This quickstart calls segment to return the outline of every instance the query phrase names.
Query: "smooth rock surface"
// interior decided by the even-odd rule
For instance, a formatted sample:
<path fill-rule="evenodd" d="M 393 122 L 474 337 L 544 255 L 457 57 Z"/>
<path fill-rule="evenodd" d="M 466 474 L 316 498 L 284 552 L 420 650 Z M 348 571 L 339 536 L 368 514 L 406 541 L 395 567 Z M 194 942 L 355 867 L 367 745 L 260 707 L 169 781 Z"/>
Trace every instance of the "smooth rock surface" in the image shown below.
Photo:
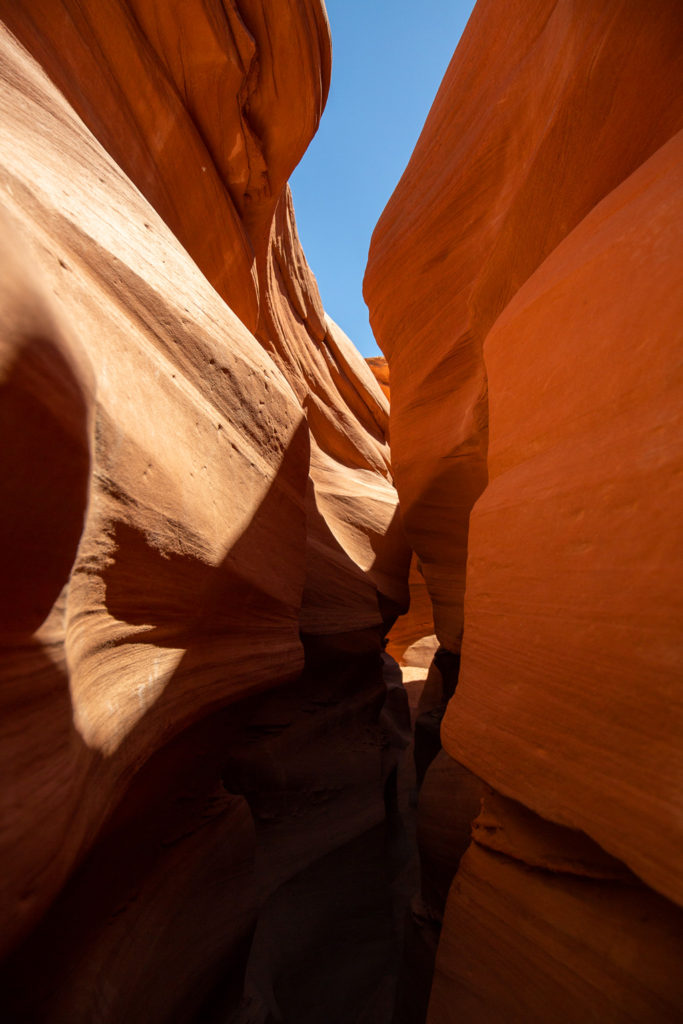
<path fill-rule="evenodd" d="M 20 6 L 0 1 L 0 16 L 42 65 L 108 152 L 148 199 L 215 288 L 276 361 L 305 409 L 308 426 L 323 457 L 313 460 L 307 505 L 308 583 L 304 599 L 312 614 L 302 628 L 320 634 L 391 621 L 409 602 L 404 576 L 409 555 L 399 521 L 392 522 L 396 499 L 388 466 L 388 406 L 370 370 L 341 330 L 326 317 L 316 283 L 301 249 L 287 180 L 317 128 L 329 87 L 331 47 L 327 17 L 322 0 L 288 0 L 278 12 L 262 0 L 176 4 L 162 10 L 150 0 L 95 2 L 32 0 Z M 336 524 L 321 523 L 316 494 L 330 490 L 327 456 L 345 469 L 369 469 L 373 495 L 362 477 L 335 485 L 337 496 L 355 492 L 355 506 L 343 515 L 345 538 L 340 544 Z M 368 499 L 374 508 L 363 528 L 358 506 Z M 375 576 L 368 578 L 368 546 L 373 542 Z M 341 615 L 355 586 L 357 608 Z M 377 597 L 377 582 L 384 590 L 380 610 Z"/>
<path fill-rule="evenodd" d="M 366 361 L 387 398 L 390 398 L 390 376 L 388 363 L 385 357 L 367 357 Z"/>
<path fill-rule="evenodd" d="M 679 967 L 683 950 L 683 912 L 644 886 L 605 880 L 598 882 L 570 874 L 530 870 L 523 863 L 472 844 L 464 857 L 448 898 L 427 1019 L 428 1024 L 504 1024 L 545 1024 L 550 1020 L 570 1024 L 581 1021 L 650 1024 L 680 1021 L 683 1005 L 683 990 Z"/>
<path fill-rule="evenodd" d="M 407 598 L 408 555 L 388 463 L 386 400 L 361 356 L 325 314 L 299 243 L 286 178 L 316 127 L 326 89 L 329 42 L 322 4 L 291 4 L 292 19 L 273 18 L 269 7 L 244 3 L 255 35 L 238 61 L 231 48 L 245 41 L 234 5 L 187 4 L 165 23 L 154 4 L 32 4 L 0 8 L 111 152 L 132 173 L 130 181 L 31 57 L 4 27 L 0 35 L 0 203 L 3 208 L 0 359 L 2 448 L 9 453 L 2 476 L 3 571 L 1 765 L 2 952 L 15 949 L 2 974 L 3 1002 L 18 1020 L 162 1021 L 236 1011 L 259 909 L 288 879 L 379 823 L 385 813 L 384 790 L 406 740 L 402 712 L 382 675 L 382 637 Z M 248 106 L 262 128 L 268 187 L 246 183 L 239 168 L 259 169 L 245 129 L 233 90 L 245 101 L 246 64 L 261 77 Z M 203 171 L 206 144 L 225 150 Z M 50 965 L 34 978 L 36 960 Z"/>
<path fill-rule="evenodd" d="M 31 924 L 57 890 L 138 766 L 165 741 L 217 705 L 296 675 L 303 665 L 298 619 L 305 572 L 303 498 L 308 470 L 308 437 L 299 404 L 277 367 L 208 284 L 162 222 L 81 124 L 41 72 L 5 31 L 2 36 L 1 196 L 6 220 L 3 243 L 16 263 L 3 304 L 3 388 L 14 396 L 3 424 L 3 449 L 17 452 L 2 477 L 5 544 L 9 564 L 3 598 L 17 613 L 5 618 L 3 637 L 4 811 L 5 943 Z M 70 469 L 52 490 L 51 478 L 67 459 Z M 60 561 L 42 554 L 57 535 Z M 25 508 L 32 508 L 31 535 L 27 537 Z M 54 379 L 65 381 L 56 398 Z"/>
<path fill-rule="evenodd" d="M 437 778 L 448 754 L 492 787 L 452 886 L 442 932 L 428 1020 L 432 1024 L 501 1021 L 677 1021 L 683 1012 L 680 976 L 682 803 L 681 632 L 681 388 L 683 25 L 678 4 L 544 0 L 524 4 L 479 0 L 406 170 L 374 233 L 364 287 L 372 324 L 390 368 L 392 464 L 407 536 L 422 566 L 433 606 L 445 692 L 452 695 L 440 733 L 445 749 L 426 772 L 424 785 L 423 893 L 443 891 L 441 824 L 457 806 L 457 787 Z M 433 729 L 418 716 L 426 762 L 434 750 Z M 428 961 L 431 935 L 418 952 Z"/>
<path fill-rule="evenodd" d="M 446 749 L 496 788 L 550 819 L 586 832 L 651 886 L 680 903 L 683 899 L 680 849 L 683 843 L 683 718 L 680 704 L 683 604 L 680 513 L 683 502 L 681 449 L 683 386 L 679 355 L 682 285 L 683 133 L 678 134 L 589 214 L 517 294 L 489 334 L 485 347 L 491 402 L 490 484 L 472 513 L 464 647 L 460 683 L 443 725 Z"/>
<path fill-rule="evenodd" d="M 457 652 L 461 643 L 469 514 L 487 482 L 488 397 L 482 346 L 487 333 L 511 297 L 555 247 L 593 207 L 683 126 L 682 68 L 683 25 L 677 0 L 650 5 L 614 0 L 596 5 L 587 0 L 517 0 L 503 5 L 496 0 L 479 0 L 440 88 L 409 163 L 374 231 L 364 285 L 373 330 L 390 367 L 392 463 L 407 536 L 421 563 L 434 606 L 436 632 L 443 646 Z"/>
<path fill-rule="evenodd" d="M 329 87 L 331 50 L 325 7 L 317 0 L 286 4 L 288 17 L 275 18 L 262 0 L 174 4 L 163 9 L 150 0 L 118 2 L 31 0 L 18 6 L 9 0 L 0 4 L 0 17 L 32 53 L 121 168 L 135 182 L 217 290 L 251 330 L 256 330 L 259 314 L 259 275 L 256 264 L 268 247 L 271 222 L 285 184 L 317 128 Z"/>
<path fill-rule="evenodd" d="M 409 576 L 409 589 L 410 603 L 408 611 L 397 619 L 388 636 L 387 652 L 402 665 L 427 667 L 438 644 L 434 631 L 433 609 L 426 582 L 415 554 L 411 558 Z"/>

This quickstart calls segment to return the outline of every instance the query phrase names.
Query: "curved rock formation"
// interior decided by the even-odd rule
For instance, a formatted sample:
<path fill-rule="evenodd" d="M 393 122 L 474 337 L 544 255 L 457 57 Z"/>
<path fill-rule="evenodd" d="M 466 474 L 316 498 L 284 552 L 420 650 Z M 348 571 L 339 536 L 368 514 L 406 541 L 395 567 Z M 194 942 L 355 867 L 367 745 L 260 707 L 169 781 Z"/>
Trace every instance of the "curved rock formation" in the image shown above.
<path fill-rule="evenodd" d="M 474 824 L 473 843 L 453 881 L 444 920 L 428 1019 L 432 1023 L 503 1020 L 677 1020 L 683 1011 L 683 994 L 674 964 L 682 954 L 681 799 L 680 632 L 681 378 L 676 369 L 681 303 L 682 20 L 676 3 L 647 7 L 618 0 L 596 7 L 581 0 L 506 5 L 480 0 L 452 61 L 408 167 L 375 230 L 365 284 L 372 323 L 390 366 L 392 462 L 408 536 L 425 571 L 440 642 L 454 654 L 462 646 L 462 669 L 441 730 L 446 752 L 511 801 L 503 818 L 487 810 Z M 444 885 L 434 821 L 462 798 L 454 767 L 450 799 L 434 768 L 425 800 L 425 888 Z M 582 832 L 594 843 L 589 863 L 572 853 Z M 598 870 L 592 857 L 617 858 Z"/>
<path fill-rule="evenodd" d="M 438 642 L 433 634 L 433 611 L 423 574 L 416 556 L 412 554 L 409 576 L 410 603 L 408 612 L 401 615 L 392 628 L 388 639 L 387 652 L 402 665 L 407 667 L 427 669 Z M 388 400 L 390 399 L 390 380 L 388 362 L 382 357 L 372 357 L 365 360 Z M 413 648 L 410 656 L 404 657 L 409 648 Z"/>
<path fill-rule="evenodd" d="M 338 552 L 339 530 L 321 530 L 315 500 L 309 497 L 309 565 L 314 578 L 319 571 L 317 551 L 324 546 L 327 557 L 346 565 L 338 574 L 339 594 L 331 583 L 310 582 L 305 600 L 312 594 L 311 622 L 302 624 L 306 632 L 341 632 L 354 626 L 337 619 L 351 588 L 367 588 L 359 611 L 367 626 L 391 620 L 408 603 L 404 577 L 408 554 L 398 520 L 389 528 L 396 502 L 389 472 L 386 439 L 388 408 L 364 362 L 324 312 L 316 284 L 300 247 L 287 180 L 318 126 L 329 87 L 331 48 L 326 12 L 321 0 L 289 1 L 278 15 L 261 0 L 181 4 L 162 11 L 150 0 L 109 3 L 33 0 L 21 5 L 0 2 L 0 16 L 39 61 L 110 155 L 146 196 L 212 284 L 279 365 L 306 410 L 309 427 L 322 456 L 311 464 L 312 487 L 323 495 L 331 488 L 325 458 L 385 476 L 386 489 L 376 479 L 371 497 L 362 474 L 356 478 L 360 501 L 370 498 L 373 508 L 367 528 L 381 537 L 372 556 L 342 542 Z M 331 598 L 327 616 L 320 617 L 322 591 Z M 375 596 L 378 579 L 385 603 L 380 614 Z M 371 564 L 376 578 L 364 584 Z M 353 535 L 354 511 L 346 522 Z M 397 564 L 393 560 L 400 547 L 405 552 Z"/>
<path fill-rule="evenodd" d="M 501 857 L 472 842 L 451 888 L 428 1016 L 430 1022 L 467 1021 L 556 1021 L 569 1024 L 582 1020 L 673 1022 L 680 1020 L 680 910 L 650 890 L 610 879 L 589 882 L 579 876 L 531 869 L 516 858 Z"/>
<path fill-rule="evenodd" d="M 683 822 L 681 741 L 683 721 L 676 708 L 683 662 L 679 631 L 683 604 L 680 568 L 680 439 L 683 379 L 675 370 L 680 303 L 683 132 L 678 134 L 591 212 L 516 295 L 487 337 L 485 348 L 491 403 L 490 483 L 472 514 L 466 607 L 466 631 L 460 684 L 444 725 L 445 747 L 489 782 L 550 819 L 585 831 L 661 893 L 683 903 L 680 855 Z"/>
<path fill-rule="evenodd" d="M 288 4 L 287 17 L 273 18 L 262 0 L 178 4 L 162 9 L 150 0 L 114 3 L 33 0 L 20 6 L 10 2 L 0 4 L 2 19 L 32 53 L 126 174 L 136 183 L 217 290 L 251 330 L 256 330 L 259 308 L 257 258 L 264 260 L 269 241 L 270 225 L 283 188 L 317 128 L 328 91 L 331 61 L 329 30 L 323 5 L 316 0 Z"/>
<path fill-rule="evenodd" d="M 298 238 L 286 179 L 317 126 L 329 80 L 329 34 L 321 2 L 290 3 L 284 19 L 261 3 L 174 5 L 172 12 L 150 3 L 36 3 L 0 5 L 10 29 L 0 34 L 0 186 L 5 274 L 0 295 L 3 450 L 10 452 L 3 475 L 2 771 L 3 953 L 13 950 L 2 973 L 3 1004 L 13 1020 L 141 1021 L 229 1017 L 241 1002 L 251 939 L 263 906 L 292 878 L 384 819 L 386 784 L 407 741 L 402 712 L 387 696 L 380 654 L 384 633 L 407 600 L 408 552 L 389 470 L 386 400 L 360 355 L 325 314 Z M 260 980 L 246 998 L 279 1012 L 267 970 L 251 956 L 249 973 Z M 291 927 L 303 936 L 311 925 L 295 904 Z"/>
<path fill-rule="evenodd" d="M 287 179 L 318 125 L 330 80 L 330 36 L 322 0 L 210 0 L 162 5 L 150 0 L 0 0 L 0 256 L 0 428 L 2 444 L 1 755 L 2 1010 L 11 1021 L 318 1023 L 389 1022 L 412 865 L 399 807 L 417 799 L 422 882 L 406 927 L 406 965 L 394 1024 L 553 1020 L 677 1021 L 683 1012 L 681 876 L 680 559 L 680 275 L 683 138 L 681 16 L 674 0 L 648 5 L 622 0 L 481 1 L 450 67 L 412 159 L 374 235 L 365 290 L 392 375 L 376 360 L 368 365 L 326 314 L 299 241 Z M 414 550 L 410 590 L 424 594 L 388 643 L 404 663 L 404 684 L 382 643 L 407 602 L 409 554 L 402 521 Z M 414 775 L 400 758 L 414 723 Z"/>
<path fill-rule="evenodd" d="M 389 369 L 387 361 L 384 357 L 367 357 L 366 361 L 386 397 L 390 399 L 390 382 Z"/>
<path fill-rule="evenodd" d="M 596 7 L 587 0 L 507 4 L 504 10 L 495 0 L 480 0 L 439 91 L 413 155 L 374 232 L 364 286 L 374 332 L 390 365 L 392 461 L 407 535 L 422 564 L 433 601 L 437 636 L 446 647 L 457 652 L 460 645 L 469 513 L 487 481 L 488 400 L 482 346 L 486 334 L 511 297 L 551 251 L 597 203 L 673 135 L 683 118 L 680 84 L 681 21 L 676 0 L 666 0 L 654 10 L 620 0 Z"/>
<path fill-rule="evenodd" d="M 5 635 L 8 711 L 19 705 L 28 717 L 22 729 L 3 717 L 22 753 L 3 741 L 3 755 L 16 778 L 12 798 L 23 823 L 7 822 L 17 850 L 11 861 L 22 879 L 5 907 L 11 907 L 20 930 L 33 921 L 89 842 L 134 769 L 171 736 L 215 706 L 296 675 L 303 665 L 298 616 L 304 581 L 304 505 L 308 445 L 302 410 L 278 369 L 211 288 L 158 217 L 106 155 L 15 41 L 3 34 L 2 125 L 2 200 L 6 221 L 4 244 L 11 255 L 27 250 L 8 287 L 3 309 L 4 387 L 14 398 L 4 422 L 6 448 L 17 452 L 3 479 L 6 534 L 20 587 L 6 596 L 17 612 Z M 46 700 L 19 698 L 11 682 L 25 695 L 40 684 Z M 22 590 L 38 604 L 23 613 Z M 42 550 L 58 543 L 59 564 Z M 6 925 L 2 937 L 10 942 L 15 928 Z M 56 735 L 40 735 L 43 720 Z"/>

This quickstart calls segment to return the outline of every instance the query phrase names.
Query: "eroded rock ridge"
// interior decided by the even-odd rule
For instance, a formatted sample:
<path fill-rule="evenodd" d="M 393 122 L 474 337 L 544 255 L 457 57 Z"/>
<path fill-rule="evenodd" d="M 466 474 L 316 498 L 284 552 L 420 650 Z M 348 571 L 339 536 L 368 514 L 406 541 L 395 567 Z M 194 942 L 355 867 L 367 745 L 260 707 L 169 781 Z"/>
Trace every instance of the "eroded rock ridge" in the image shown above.
<path fill-rule="evenodd" d="M 324 5 L 316 0 L 192 4 L 36 2 L 0 4 L 0 125 L 2 437 L 2 769 L 3 1011 L 9 1019 L 66 1021 L 314 1020 L 304 986 L 290 986 L 291 966 L 360 944 L 367 951 L 354 985 L 326 998 L 346 1020 L 382 980 L 384 952 L 352 930 L 338 949 L 328 923 L 371 914 L 373 904 L 343 849 L 369 859 L 385 815 L 400 750 L 408 743 L 408 712 L 400 685 L 385 674 L 381 640 L 406 603 L 409 558 L 389 466 L 387 401 L 361 356 L 325 312 L 299 242 L 287 179 L 318 125 L 330 80 L 330 38 Z M 391 882 L 384 877 L 373 881 L 374 900 L 392 907 Z M 346 916 L 331 904 L 335 878 L 347 888 Z"/>

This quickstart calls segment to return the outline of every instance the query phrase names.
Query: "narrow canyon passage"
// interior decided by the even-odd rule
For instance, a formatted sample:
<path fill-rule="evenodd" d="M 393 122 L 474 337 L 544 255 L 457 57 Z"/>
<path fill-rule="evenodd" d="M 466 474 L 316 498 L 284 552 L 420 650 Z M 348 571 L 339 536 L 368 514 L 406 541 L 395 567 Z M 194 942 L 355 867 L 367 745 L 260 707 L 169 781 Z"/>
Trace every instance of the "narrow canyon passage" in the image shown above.
<path fill-rule="evenodd" d="M 408 903 L 419 887 L 414 829 L 415 776 L 404 753 L 411 744 L 410 714 L 397 667 L 375 654 L 336 654 L 332 663 L 316 654 L 317 667 L 265 698 L 255 698 L 191 728 L 154 755 L 136 777 L 100 839 L 31 937 L 8 958 L 2 976 L 3 1003 L 12 1020 L 175 1019 L 210 1021 L 294 1020 L 307 1021 L 393 1021 Z M 35 981 L 35 963 L 41 963 L 40 984 Z"/>
<path fill-rule="evenodd" d="M 683 20 L 677 0 L 648 5 L 626 0 L 478 0 L 406 168 L 372 235 L 363 291 L 383 357 L 364 359 L 326 311 L 299 239 L 289 178 L 320 124 L 331 80 L 331 34 L 323 0 L 196 0 L 168 6 L 155 0 L 0 0 L 0 409 L 2 574 L 0 580 L 0 878 L 0 1015 L 13 1024 L 678 1024 L 683 1017 L 683 797 L 681 487 L 681 209 L 683 205 Z"/>

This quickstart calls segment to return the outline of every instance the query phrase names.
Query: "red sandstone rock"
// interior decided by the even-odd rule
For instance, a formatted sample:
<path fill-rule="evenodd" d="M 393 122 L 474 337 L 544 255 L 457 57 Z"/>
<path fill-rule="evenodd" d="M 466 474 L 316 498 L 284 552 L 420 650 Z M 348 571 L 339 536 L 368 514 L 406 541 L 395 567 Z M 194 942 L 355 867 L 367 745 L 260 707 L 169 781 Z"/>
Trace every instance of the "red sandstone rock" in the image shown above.
<path fill-rule="evenodd" d="M 448 649 L 460 649 L 469 512 L 487 480 L 487 381 L 481 353 L 484 337 L 508 301 L 558 243 L 603 198 L 683 125 L 681 63 L 683 22 L 677 0 L 648 5 L 611 0 L 596 7 L 590 0 L 499 3 L 479 0 L 449 68 L 409 164 L 374 232 L 364 287 L 374 332 L 390 366 L 392 462 L 407 535 L 421 562 L 434 604 L 437 636 Z"/>
<path fill-rule="evenodd" d="M 435 920 L 441 920 L 449 890 L 460 860 L 470 844 L 473 820 L 479 815 L 483 796 L 489 787 L 442 750 L 437 755 L 427 770 L 420 790 L 418 809 L 418 836 L 422 882 L 421 889 L 421 900 Z"/>
<path fill-rule="evenodd" d="M 438 649 L 438 640 L 434 634 L 424 636 L 410 645 L 403 653 L 403 665 L 409 668 L 419 668 L 428 669 Z"/>
<path fill-rule="evenodd" d="M 681 315 L 681 217 L 683 213 L 683 133 L 677 135 L 590 213 L 518 292 L 487 337 L 485 352 L 491 403 L 490 484 L 472 513 L 462 677 L 443 726 L 444 743 L 449 752 L 494 786 L 550 819 L 585 831 L 657 891 L 683 902 L 680 850 L 683 842 L 680 682 L 683 666 L 680 632 L 683 610 L 680 513 L 683 502 L 680 443 L 683 378 L 677 370 Z"/>
<path fill-rule="evenodd" d="M 411 560 L 409 578 L 410 604 L 408 612 L 399 617 L 389 633 L 387 648 L 387 652 L 401 664 L 407 666 L 428 668 L 438 642 L 434 634 L 434 627 L 432 606 L 424 577 L 414 553 Z M 419 654 L 417 645 L 422 645 Z M 412 656 L 408 655 L 407 651 L 413 651 Z"/>
<path fill-rule="evenodd" d="M 543 1024 L 550 1020 L 570 1024 L 580 1021 L 642 1022 L 648 1024 L 679 1021 L 683 1007 L 680 966 L 682 953 L 683 912 L 643 886 L 605 880 L 600 883 L 577 875 L 530 870 L 526 865 L 473 844 L 464 857 L 450 893 L 439 948 L 427 1024 L 490 1024 L 495 1021 L 530 1024 Z"/>
<path fill-rule="evenodd" d="M 385 784 L 406 741 L 396 695 L 389 702 L 380 657 L 382 634 L 406 601 L 408 556 L 388 462 L 386 401 L 362 357 L 326 315 L 299 242 L 286 178 L 316 128 L 329 78 L 329 37 L 321 3 L 290 4 L 288 19 L 257 3 L 185 6 L 162 18 L 155 4 L 45 4 L 0 9 L 134 183 L 119 169 L 14 39 L 3 28 L 0 85 L 0 199 L 7 218 L 0 300 L 3 449 L 12 452 L 3 471 L 2 773 L 3 952 L 34 930 L 3 967 L 3 1003 L 13 1019 L 132 1021 L 191 1019 L 212 1009 L 231 1017 L 240 999 L 251 934 L 261 907 L 281 884 L 382 820 Z M 268 972 L 256 948 L 248 969 L 267 997 Z M 312 922 L 294 906 L 291 925 L 305 944 Z M 157 214 L 177 233 L 206 280 Z"/>
<path fill-rule="evenodd" d="M 272 18 L 261 0 L 177 5 L 163 12 L 150 0 L 114 3 L 32 0 L 20 6 L 10 2 L 0 4 L 0 15 L 42 65 L 115 160 L 143 192 L 213 284 L 249 328 L 256 329 L 258 314 L 258 289 L 255 259 L 267 245 L 270 223 L 284 185 L 316 130 L 330 83 L 330 40 L 324 8 L 317 0 L 289 6 L 289 18 Z"/>
<path fill-rule="evenodd" d="M 205 1018 L 206 1000 L 219 1018 L 233 1015 L 241 994 L 247 957 L 247 989 L 253 1000 L 286 1009 L 297 995 L 305 1000 L 310 989 L 292 978 L 311 944 L 317 973 L 310 986 L 328 985 L 322 1004 L 329 998 L 335 975 L 321 972 L 321 958 L 334 952 L 339 929 L 349 927 L 347 904 L 352 908 L 354 960 L 367 949 L 369 963 L 362 966 L 371 981 L 386 950 L 371 939 L 388 926 L 381 913 L 389 884 L 383 860 L 383 827 L 368 833 L 380 847 L 373 863 L 355 862 L 364 841 L 357 838 L 384 818 L 382 779 L 390 767 L 395 738 L 387 734 L 385 715 L 377 716 L 386 692 L 376 653 L 342 656 L 332 647 L 333 658 L 310 658 L 300 679 L 214 713 L 162 748 L 140 769 L 96 845 L 32 935 L 0 971 L 0 989 L 12 1020 L 50 1020 L 60 1024 L 82 1019 L 115 1022 Z M 349 984 L 339 998 L 364 1001 L 368 993 Z M 346 892 L 340 897 L 339 882 L 346 872 Z M 36 961 L 44 965 L 39 979 L 34 978 Z M 375 916 L 362 908 L 370 898 Z"/>
<path fill-rule="evenodd" d="M 433 632 L 433 616 L 432 605 L 424 578 L 417 558 L 413 553 L 410 564 L 409 581 L 410 603 L 408 611 L 400 616 L 392 628 L 388 637 L 387 652 L 402 665 L 428 669 L 432 656 L 427 656 L 428 650 L 433 654 L 438 644 Z M 374 356 L 366 361 L 388 400 L 390 399 L 390 385 L 388 365 L 386 359 Z M 405 660 L 404 655 L 407 648 L 415 647 L 412 659 Z M 416 644 L 421 644 L 420 653 L 415 649 Z"/>
<path fill-rule="evenodd" d="M 637 884 L 635 877 L 621 862 L 611 857 L 584 833 L 574 831 L 547 821 L 517 802 L 504 797 L 500 793 L 487 789 L 483 796 L 481 810 L 471 821 L 471 836 L 477 844 L 496 853 L 504 854 L 522 862 L 530 868 L 561 874 L 570 874 L 588 878 L 614 880 Z"/>
<path fill-rule="evenodd" d="M 678 1020 L 683 1010 L 679 971 L 683 877 L 681 873 L 681 618 L 681 417 L 680 336 L 683 77 L 680 11 L 671 1 L 652 8 L 613 0 L 598 9 L 584 1 L 503 5 L 480 1 L 443 83 L 413 157 L 374 234 L 365 286 L 374 329 L 390 364 L 392 463 L 407 534 L 423 566 L 442 644 L 457 652 L 464 624 L 461 679 L 441 729 L 448 753 L 498 790 L 474 825 L 474 842 L 454 879 L 444 925 L 428 1021 Z M 443 881 L 437 841 L 434 862 L 425 857 L 425 892 Z M 426 842 L 438 837 L 439 808 L 427 817 Z"/>
<path fill-rule="evenodd" d="M 317 128 L 329 87 L 331 48 L 326 12 L 320 0 L 288 1 L 277 15 L 261 0 L 185 4 L 163 12 L 150 0 L 109 3 L 33 0 L 20 6 L 0 2 L 0 15 L 39 61 L 95 135 L 165 220 L 213 285 L 270 353 L 305 407 L 311 435 L 324 456 L 311 464 L 307 563 L 310 574 L 303 603 L 312 605 L 302 624 L 304 631 L 323 633 L 388 622 L 408 604 L 405 577 L 408 554 L 399 520 L 393 522 L 396 499 L 388 467 L 388 408 L 369 369 L 339 329 L 326 318 L 315 281 L 300 247 L 287 180 Z M 331 486 L 325 455 L 337 462 L 337 496 L 355 493 L 354 507 L 344 512 L 346 540 L 339 542 L 339 500 L 334 521 L 321 523 L 319 508 Z M 369 532 L 378 536 L 374 576 L 367 575 Z M 341 477 L 347 467 L 372 471 L 344 483 Z M 365 528 L 358 504 L 369 500 L 372 506 Z"/>
<path fill-rule="evenodd" d="M 389 369 L 387 361 L 384 357 L 367 357 L 366 361 L 386 397 L 390 399 L 390 380 Z"/>
<path fill-rule="evenodd" d="M 304 662 L 299 630 L 356 634 L 371 626 L 372 639 L 343 641 L 378 649 L 382 624 L 405 600 L 405 548 L 388 471 L 384 434 L 387 406 L 363 360 L 324 314 L 298 243 L 287 192 L 270 242 L 288 291 L 271 302 L 272 315 L 292 319 L 295 299 L 324 333 L 319 351 L 292 336 L 296 361 L 315 363 L 323 425 L 306 425 L 300 402 L 309 370 L 304 364 L 289 384 L 270 357 L 207 283 L 169 231 L 14 40 L 3 32 L 1 194 L 6 217 L 2 314 L 3 448 L 13 454 L 2 475 L 6 574 L 3 578 L 3 940 L 6 949 L 30 929 L 93 844 L 139 768 L 177 734 L 221 706 L 295 677 Z M 367 750 L 377 765 L 366 772 L 378 792 L 359 792 L 342 828 L 322 833 L 318 848 L 300 838 L 291 871 L 356 834 L 381 814 L 382 773 L 390 771 L 387 742 L 379 733 Z M 349 748 L 356 728 L 365 734 L 380 711 L 383 688 L 376 680 L 367 686 L 362 714 L 333 727 Z M 300 613 L 319 520 L 323 537 L 313 623 Z M 244 931 L 244 916 L 223 924 L 222 940 L 196 949 L 208 969 Z M 76 975 L 77 988 L 61 993 L 62 1019 L 73 1019 L 97 995 Z M 106 952 L 85 925 L 86 974 Z M 191 923 L 178 903 L 176 943 L 190 942 Z M 129 1018 L 133 985 L 109 1009 Z M 120 38 L 104 17 L 97 25 L 120 56 Z M 315 490 L 308 482 L 311 443 L 320 469 Z M 154 917 L 174 898 L 168 889 L 145 912 Z M 241 818 L 234 842 L 248 845 L 249 822 Z M 101 114 L 108 108 L 95 91 L 89 101 Z M 85 91 L 88 66 L 74 59 Z M 163 825 L 170 790 L 156 807 Z M 44 32 L 54 7 L 30 31 Z M 225 234 L 226 260 L 239 250 Z M 61 14 L 59 24 L 68 35 L 75 25 Z M 201 843 L 182 856 L 201 858 Z M 176 110 L 170 122 L 175 133 L 182 121 Z M 135 887 L 135 874 L 115 885 Z M 54 1000 L 48 1012 L 60 1020 Z"/>
<path fill-rule="evenodd" d="M 25 246 L 27 257 L 3 286 L 3 385 L 13 396 L 3 419 L 3 449 L 16 452 L 3 475 L 3 523 L 9 543 L 10 577 L 20 584 L 2 597 L 16 612 L 3 632 L 3 826 L 4 943 L 9 943 L 34 922 L 88 846 L 137 767 L 169 738 L 216 706 L 295 675 L 303 663 L 298 614 L 305 572 L 303 502 L 309 449 L 300 407 L 276 366 L 203 278 L 159 218 L 84 128 L 43 74 L 6 32 L 2 35 L 2 202 L 7 221 L 2 242 L 11 255 Z M 59 555 L 45 557 L 45 548 L 59 543 Z"/>
<path fill-rule="evenodd" d="M 308 337 L 302 338 L 298 364 L 306 367 L 308 383 L 301 381 L 302 397 L 311 433 L 310 481 L 307 496 L 307 572 L 301 615 L 301 627 L 306 634 L 330 634 L 389 623 L 408 606 L 407 575 L 410 553 L 406 542 L 390 472 L 388 449 L 384 439 L 382 419 L 386 412 L 382 396 L 371 375 L 342 331 L 327 317 L 328 334 L 320 349 L 324 359 L 322 366 L 317 350 L 311 353 Z M 292 317 L 288 337 L 296 339 L 296 325 Z M 336 404 L 329 396 L 337 394 Z"/>

